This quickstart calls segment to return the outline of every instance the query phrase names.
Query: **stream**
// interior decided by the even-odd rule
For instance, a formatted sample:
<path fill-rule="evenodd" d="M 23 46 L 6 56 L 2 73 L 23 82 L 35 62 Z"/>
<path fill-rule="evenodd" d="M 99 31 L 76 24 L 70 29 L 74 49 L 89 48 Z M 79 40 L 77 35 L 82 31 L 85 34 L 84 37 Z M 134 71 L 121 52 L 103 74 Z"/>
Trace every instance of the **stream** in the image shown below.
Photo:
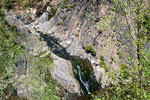
<path fill-rule="evenodd" d="M 66 52 L 65 48 L 64 48 L 57 42 L 60 40 L 53 37 L 42 33 L 43 32 L 37 31 L 37 33 L 39 33 L 41 38 L 43 39 L 45 39 L 43 40 L 47 42 L 47 44 L 53 53 L 58 56 L 62 58 L 70 61 L 73 67 L 73 70 L 72 68 L 74 75 L 74 76 L 78 81 L 82 89 L 83 93 L 81 98 L 90 97 L 90 94 L 99 89 L 100 85 L 99 82 L 98 84 L 95 78 L 91 64 L 91 62 L 87 59 L 81 59 L 80 57 L 76 56 L 72 56 L 68 53 Z M 91 100 L 89 99 L 82 99 L 85 100 Z M 80 97 L 79 100 L 81 100 Z"/>
<path fill-rule="evenodd" d="M 54 53 L 58 56 L 64 59 L 68 60 L 72 63 L 74 76 L 79 82 L 80 85 L 84 93 L 83 95 L 86 95 L 91 93 L 99 88 L 100 86 L 97 82 L 94 76 L 92 67 L 90 61 L 87 59 L 81 59 L 81 58 L 76 56 L 72 56 L 68 53 L 66 52 L 65 48 L 64 48 L 57 42 L 58 40 L 53 37 L 49 36 L 38 31 L 38 32 L 42 38 L 43 38 L 45 42 L 46 41 L 48 46 L 49 46 L 53 53 Z"/>

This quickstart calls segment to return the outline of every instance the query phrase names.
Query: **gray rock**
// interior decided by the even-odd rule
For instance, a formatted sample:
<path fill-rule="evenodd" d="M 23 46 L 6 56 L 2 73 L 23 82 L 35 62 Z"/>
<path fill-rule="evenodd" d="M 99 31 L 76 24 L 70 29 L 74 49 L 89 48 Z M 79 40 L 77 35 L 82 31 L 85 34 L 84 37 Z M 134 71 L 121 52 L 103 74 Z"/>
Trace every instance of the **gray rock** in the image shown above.
<path fill-rule="evenodd" d="M 54 66 L 54 71 L 52 73 L 54 74 L 52 74 L 54 78 L 55 79 L 65 88 L 66 88 L 69 93 L 76 93 L 80 94 L 81 93 L 80 86 L 78 82 L 74 77 L 72 69 L 72 63 L 71 65 L 70 61 L 65 60 L 59 57 L 54 54 L 51 54 L 51 56 L 52 56 L 55 67 Z"/>
<path fill-rule="evenodd" d="M 48 12 L 46 12 L 42 14 L 40 18 L 39 18 L 34 22 L 38 23 L 42 23 L 46 21 L 48 21 Z"/>
<path fill-rule="evenodd" d="M 14 16 L 11 12 L 7 12 L 9 13 L 6 13 L 6 19 L 9 24 L 9 25 L 14 26 L 20 26 L 25 24 L 23 23 L 18 19 L 17 19 L 15 15 Z"/>
<path fill-rule="evenodd" d="M 66 49 L 69 54 L 70 52 L 70 55 L 81 56 L 82 56 L 84 52 L 85 52 L 80 44 L 76 41 L 75 41 L 71 43 L 70 43 L 69 47 L 68 45 Z"/>
<path fill-rule="evenodd" d="M 66 40 L 62 42 L 60 42 L 60 45 L 64 47 L 65 48 L 72 43 L 74 37 L 73 36 L 71 37 Z"/>
<path fill-rule="evenodd" d="M 98 66 L 91 66 L 93 67 L 94 75 L 98 83 L 99 82 L 100 84 L 102 76 L 103 72 L 103 69 Z"/>

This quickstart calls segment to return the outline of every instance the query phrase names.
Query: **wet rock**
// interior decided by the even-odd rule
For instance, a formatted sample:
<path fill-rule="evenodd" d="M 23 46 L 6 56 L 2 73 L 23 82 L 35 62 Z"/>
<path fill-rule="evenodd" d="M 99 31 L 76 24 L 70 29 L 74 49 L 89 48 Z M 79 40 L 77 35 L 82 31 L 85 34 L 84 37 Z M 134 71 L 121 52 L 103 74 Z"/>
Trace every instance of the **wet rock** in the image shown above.
<path fill-rule="evenodd" d="M 98 28 L 99 23 L 94 21 L 90 18 L 87 18 L 89 17 L 84 15 L 86 14 L 93 17 L 91 18 L 95 18 L 95 14 L 91 14 L 87 12 L 85 14 L 86 5 L 83 4 L 83 8 L 82 5 L 79 10 L 77 5 L 74 10 L 67 11 L 64 9 L 58 8 L 56 13 L 54 17 L 49 20 L 50 21 L 46 20 L 40 21 L 43 15 L 33 23 L 32 22 L 32 26 L 36 28 L 36 30 L 48 35 L 52 36 L 58 40 L 57 42 L 63 47 L 66 49 L 67 53 L 71 54 L 69 55 L 79 56 L 82 58 L 91 58 L 93 59 L 89 59 L 94 69 L 95 74 L 93 74 L 97 77 L 97 81 L 101 82 L 99 80 L 102 73 L 101 72 L 103 71 L 96 72 L 96 69 L 98 69 L 94 67 L 95 65 L 97 66 L 99 65 L 99 61 L 97 61 L 97 59 L 86 53 L 84 48 L 89 44 L 95 44 L 96 50 L 97 50 L 102 47 L 99 44 L 98 46 L 100 36 Z M 99 56 L 100 53 L 98 51 L 97 55 Z M 63 23 L 60 25 L 58 25 L 58 23 Z"/>

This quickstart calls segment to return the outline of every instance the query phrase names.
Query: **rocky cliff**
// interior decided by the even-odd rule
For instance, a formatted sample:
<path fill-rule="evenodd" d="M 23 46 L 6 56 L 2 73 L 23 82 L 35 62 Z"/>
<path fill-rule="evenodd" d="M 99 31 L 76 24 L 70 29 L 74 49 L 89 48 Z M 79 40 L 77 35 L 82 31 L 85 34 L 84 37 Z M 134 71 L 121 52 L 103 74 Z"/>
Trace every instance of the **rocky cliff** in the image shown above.
<path fill-rule="evenodd" d="M 45 57 L 45 56 L 50 54 L 53 60 L 53 64 L 52 77 L 57 80 L 60 85 L 59 90 L 61 90 L 63 97 L 69 100 L 72 100 L 82 95 L 82 94 L 86 94 L 99 88 L 103 88 L 110 85 L 110 84 L 116 82 L 110 78 L 112 72 L 119 76 L 120 66 L 126 63 L 128 63 L 127 56 L 121 55 L 122 52 L 129 53 L 132 57 L 136 59 L 135 48 L 132 42 L 123 37 L 127 32 L 127 27 L 123 26 L 123 24 L 114 21 L 116 24 L 116 26 L 121 26 L 116 34 L 110 30 L 104 31 L 100 30 L 100 25 L 101 21 L 100 19 L 104 17 L 107 13 L 107 12 L 112 6 L 111 0 L 54 0 L 50 1 L 48 0 L 44 0 L 37 3 L 36 6 L 29 8 L 25 10 L 19 10 L 16 8 L 12 10 L 6 12 L 6 19 L 9 25 L 14 25 L 18 27 L 19 31 L 25 35 L 26 41 L 25 47 L 28 51 L 29 55 Z M 123 41 L 124 48 L 128 42 L 129 44 L 129 49 L 123 48 L 120 51 L 119 41 Z M 80 78 L 80 68 L 75 66 L 79 65 L 81 69 L 82 74 L 85 74 L 86 78 Z M 97 86 L 95 88 L 91 88 L 92 84 Z M 148 42 L 146 47 L 150 48 Z M 18 88 L 22 88 L 19 85 Z M 27 91 L 22 89 L 21 91 Z M 65 95 L 65 91 L 67 92 Z M 90 48 L 90 50 L 87 49 Z"/>

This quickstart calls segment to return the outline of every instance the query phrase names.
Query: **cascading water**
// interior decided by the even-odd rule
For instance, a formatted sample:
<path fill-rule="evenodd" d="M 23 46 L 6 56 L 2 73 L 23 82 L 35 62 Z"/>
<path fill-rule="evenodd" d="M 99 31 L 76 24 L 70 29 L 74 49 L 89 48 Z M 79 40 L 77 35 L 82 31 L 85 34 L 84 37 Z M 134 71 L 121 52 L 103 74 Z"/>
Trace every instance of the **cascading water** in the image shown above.
<path fill-rule="evenodd" d="M 86 90 L 88 94 L 90 94 L 89 87 L 88 83 L 83 81 L 82 78 L 82 74 L 84 73 L 82 73 L 79 65 L 77 65 L 78 73 L 81 84 L 82 83 Z"/>
<path fill-rule="evenodd" d="M 43 32 L 38 32 L 43 39 L 47 42 L 47 45 L 51 48 L 52 52 L 56 54 L 58 56 L 65 59 L 70 61 L 72 63 L 74 75 L 79 82 L 85 94 L 89 94 L 95 90 L 99 88 L 96 87 L 99 87 L 99 83 L 98 85 L 94 77 L 93 73 L 93 69 L 92 69 L 90 61 L 87 59 L 81 59 L 81 58 L 76 56 L 72 56 L 68 53 L 66 51 L 63 47 L 60 47 L 62 46 L 58 44 L 60 43 L 57 43 L 58 40 L 52 37 L 42 33 Z"/>

